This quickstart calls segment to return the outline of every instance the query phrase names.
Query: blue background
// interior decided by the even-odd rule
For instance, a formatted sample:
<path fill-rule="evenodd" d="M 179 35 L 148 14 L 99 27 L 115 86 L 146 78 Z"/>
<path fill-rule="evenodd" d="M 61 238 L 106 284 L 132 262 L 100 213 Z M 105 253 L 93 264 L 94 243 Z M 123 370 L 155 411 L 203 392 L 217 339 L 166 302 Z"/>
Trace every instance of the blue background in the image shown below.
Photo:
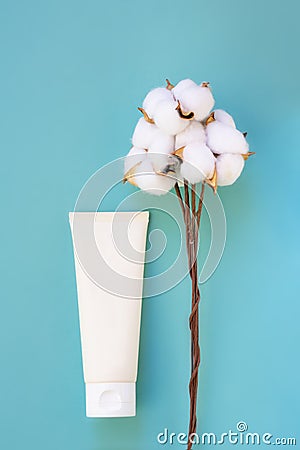
<path fill-rule="evenodd" d="M 1 391 L 0 446 L 7 449 L 54 450 L 133 450 L 162 448 L 156 441 L 156 435 L 165 428 L 178 433 L 186 431 L 188 420 L 189 333 L 187 324 L 190 284 L 188 278 L 170 292 L 144 302 L 138 389 L 138 414 L 134 419 L 85 419 L 79 328 L 71 239 L 67 214 L 73 207 L 82 185 L 100 166 L 127 153 L 131 133 L 139 114 L 136 109 L 148 89 L 162 84 L 166 76 L 174 82 L 186 77 L 211 82 L 218 107 L 224 107 L 234 115 L 241 130 L 247 130 L 251 149 L 257 153 L 248 163 L 243 175 L 234 186 L 219 191 L 227 216 L 228 232 L 225 253 L 216 273 L 202 288 L 201 325 L 202 363 L 199 396 L 199 432 L 225 432 L 241 420 L 247 421 L 250 431 L 269 432 L 278 437 L 299 436 L 299 312 L 299 206 L 298 184 L 300 159 L 299 144 L 299 5 L 297 1 L 256 0 L 172 1 L 29 1 L 0 0 L 0 91 L 1 205 L 1 316 L 0 321 L 1 362 L 0 381 Z M 130 186 L 119 186 L 112 195 L 107 209 L 114 209 L 122 198 L 135 190 Z M 204 242 L 209 239 L 207 220 L 202 231 Z"/>

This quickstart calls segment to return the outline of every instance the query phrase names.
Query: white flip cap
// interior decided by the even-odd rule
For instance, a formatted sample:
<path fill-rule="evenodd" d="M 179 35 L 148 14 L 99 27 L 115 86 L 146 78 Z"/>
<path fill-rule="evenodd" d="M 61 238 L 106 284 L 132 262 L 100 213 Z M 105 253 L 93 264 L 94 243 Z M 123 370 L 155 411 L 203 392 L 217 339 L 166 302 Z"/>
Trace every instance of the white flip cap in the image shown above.
<path fill-rule="evenodd" d="M 136 415 L 135 398 L 135 383 L 86 383 L 86 417 L 119 417 L 134 416 Z"/>

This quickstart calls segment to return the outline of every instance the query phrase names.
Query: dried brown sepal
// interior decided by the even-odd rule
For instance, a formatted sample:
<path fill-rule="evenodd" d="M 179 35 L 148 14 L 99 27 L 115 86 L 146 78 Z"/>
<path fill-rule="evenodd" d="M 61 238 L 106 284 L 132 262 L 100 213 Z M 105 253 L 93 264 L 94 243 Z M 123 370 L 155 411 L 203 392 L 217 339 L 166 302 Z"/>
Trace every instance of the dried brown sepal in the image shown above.
<path fill-rule="evenodd" d="M 135 182 L 134 177 L 136 169 L 141 163 L 142 162 L 138 162 L 124 174 L 122 182 L 123 184 L 127 182 L 137 187 L 137 185 Z"/>
<path fill-rule="evenodd" d="M 144 118 L 146 121 L 147 122 L 151 124 L 154 124 L 155 123 L 153 119 L 151 119 L 143 108 L 139 107 L 138 106 L 138 110 L 143 114 Z"/>
<path fill-rule="evenodd" d="M 175 87 L 174 86 L 169 80 L 170 79 L 166 79 L 167 86 L 165 87 L 169 90 L 171 90 Z"/>
<path fill-rule="evenodd" d="M 134 177 L 132 177 L 128 179 L 127 182 L 136 187 L 138 187 L 138 186 L 135 181 Z"/>
<path fill-rule="evenodd" d="M 206 126 L 210 123 L 214 122 L 215 120 L 214 112 L 212 112 L 206 120 L 205 123 Z"/>
<path fill-rule="evenodd" d="M 201 85 L 201 87 L 210 87 L 210 83 L 208 82 L 202 82 Z"/>
<path fill-rule="evenodd" d="M 171 177 L 170 173 L 171 174 L 175 174 L 175 171 L 171 169 L 169 171 L 168 168 L 163 169 L 165 170 L 161 170 L 155 171 L 155 174 L 158 175 L 167 177 Z"/>
<path fill-rule="evenodd" d="M 174 151 L 172 154 L 176 156 L 182 160 L 183 158 L 183 152 L 185 148 L 185 146 L 181 147 Z"/>
<path fill-rule="evenodd" d="M 218 193 L 217 192 L 217 173 L 216 168 L 215 166 L 214 172 L 212 178 L 208 179 L 205 180 L 205 183 L 209 185 L 213 190 L 214 194 Z"/>
<path fill-rule="evenodd" d="M 248 153 L 244 154 L 241 155 L 245 161 L 251 156 L 255 154 L 255 152 L 246 152 Z"/>
<path fill-rule="evenodd" d="M 177 109 L 179 115 L 182 119 L 191 120 L 194 118 L 194 113 L 192 112 L 184 112 L 181 107 L 180 101 L 178 100 L 177 99 L 178 106 L 176 107 L 176 111 Z"/>
<path fill-rule="evenodd" d="M 245 138 L 247 137 L 248 132 L 244 132 L 242 133 Z"/>

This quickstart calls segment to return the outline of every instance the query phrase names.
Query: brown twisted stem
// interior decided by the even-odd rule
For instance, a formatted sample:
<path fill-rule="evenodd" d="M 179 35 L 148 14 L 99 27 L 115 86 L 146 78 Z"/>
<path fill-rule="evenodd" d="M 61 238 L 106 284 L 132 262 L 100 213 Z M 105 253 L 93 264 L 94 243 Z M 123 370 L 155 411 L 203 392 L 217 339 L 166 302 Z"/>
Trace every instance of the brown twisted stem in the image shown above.
<path fill-rule="evenodd" d="M 188 182 L 184 179 L 184 190 L 185 214 L 184 221 L 185 219 L 186 233 L 186 243 L 188 259 L 188 264 L 189 272 L 190 276 L 192 276 L 191 272 L 192 268 L 192 264 L 191 257 L 192 257 L 191 250 L 191 221 L 190 212 L 189 191 L 189 186 Z"/>
<path fill-rule="evenodd" d="M 180 205 L 183 215 L 184 218 L 185 215 L 185 208 L 184 204 L 180 190 L 178 183 L 176 181 L 175 185 L 175 189 Z"/>
<path fill-rule="evenodd" d="M 192 435 L 196 433 L 197 425 L 197 404 L 198 382 L 198 374 L 200 362 L 199 329 L 199 314 L 200 292 L 198 285 L 198 273 L 197 258 L 200 222 L 203 204 L 204 192 L 205 186 L 203 182 L 199 202 L 197 210 L 196 207 L 196 194 L 195 185 L 191 185 L 191 209 L 189 199 L 189 185 L 187 181 L 184 182 L 184 202 L 178 184 L 175 185 L 175 190 L 179 200 L 183 215 L 186 229 L 186 239 L 189 269 L 189 273 L 192 283 L 192 292 L 191 313 L 189 319 L 189 323 L 191 335 L 191 373 L 189 385 L 190 405 L 190 413 L 188 439 L 188 445 L 187 450 L 192 450 Z"/>
<path fill-rule="evenodd" d="M 193 221 L 191 218 L 191 214 L 189 196 L 189 186 L 188 182 L 184 180 L 185 205 L 185 223 L 187 232 L 186 235 L 186 245 L 187 249 L 188 261 L 189 274 L 192 281 L 192 305 L 193 305 L 195 293 L 195 289 L 194 288 L 195 284 L 193 280 L 194 276 L 193 274 L 194 270 L 193 245 Z M 190 348 L 191 356 L 191 375 L 193 370 L 194 360 L 194 343 L 192 338 L 191 341 L 191 350 Z M 193 413 L 193 403 L 194 401 L 192 397 L 190 391 L 190 418 Z M 192 200 L 194 203 L 194 199 L 192 196 Z M 190 328 L 191 330 L 191 323 Z"/>
<path fill-rule="evenodd" d="M 198 230 L 200 227 L 200 222 L 202 209 L 203 203 L 204 193 L 205 187 L 205 183 L 202 183 L 201 191 L 200 195 L 198 208 L 197 211 L 197 220 Z M 198 235 L 197 236 L 198 238 Z"/>
<path fill-rule="evenodd" d="M 197 211 L 193 207 L 194 229 L 194 249 L 195 255 L 194 262 L 192 283 L 194 283 L 194 294 L 192 304 L 192 309 L 189 320 L 190 321 L 191 339 L 193 346 L 193 363 L 189 387 L 191 403 L 191 410 L 188 436 L 189 436 L 188 446 L 187 449 L 190 450 L 192 447 L 191 437 L 193 433 L 196 433 L 197 425 L 197 404 L 198 382 L 198 374 L 200 363 L 199 327 L 199 314 L 200 292 L 198 285 L 198 272 L 197 261 L 198 243 L 200 222 L 203 204 L 204 192 L 205 186 L 203 182 Z"/>

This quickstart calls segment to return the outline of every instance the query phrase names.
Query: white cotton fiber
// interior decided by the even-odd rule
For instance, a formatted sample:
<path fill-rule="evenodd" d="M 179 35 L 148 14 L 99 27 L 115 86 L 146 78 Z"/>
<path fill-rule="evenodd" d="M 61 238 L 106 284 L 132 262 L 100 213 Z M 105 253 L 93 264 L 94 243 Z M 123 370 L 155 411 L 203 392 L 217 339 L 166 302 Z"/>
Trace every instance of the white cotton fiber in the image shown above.
<path fill-rule="evenodd" d="M 142 190 L 150 194 L 155 195 L 164 195 L 174 186 L 176 179 L 169 176 L 161 175 L 156 174 L 153 170 L 151 162 L 148 160 L 144 160 L 138 167 L 135 176 L 135 181 L 138 187 Z"/>
<path fill-rule="evenodd" d="M 192 87 L 196 87 L 197 85 L 193 80 L 189 79 L 183 79 L 185 80 L 181 80 L 172 90 L 172 92 L 176 100 L 178 100 L 178 97 L 180 97 L 183 91 L 187 89 Z"/>
<path fill-rule="evenodd" d="M 146 112 L 150 118 L 153 118 L 158 103 L 164 100 L 171 100 L 173 97 L 171 91 L 164 87 L 160 87 L 150 91 L 145 98 L 143 102 L 143 107 Z"/>
<path fill-rule="evenodd" d="M 169 135 L 175 135 L 179 133 L 185 129 L 189 125 L 189 121 L 186 119 L 181 119 L 176 109 L 178 105 L 175 100 L 171 99 L 172 100 L 166 100 L 159 102 L 156 108 L 154 113 L 153 118 L 157 127 L 161 129 L 164 132 Z"/>
<path fill-rule="evenodd" d="M 167 164 L 169 156 L 174 150 L 174 143 L 175 139 L 174 136 L 170 136 L 166 134 L 159 130 L 148 149 L 148 157 L 152 163 L 154 171 L 160 171 Z"/>
<path fill-rule="evenodd" d="M 218 121 L 215 121 L 208 124 L 206 128 L 207 140 L 207 144 L 211 150 L 215 153 L 219 154 L 226 153 L 234 153 L 243 154 L 248 152 L 249 147 L 244 136 L 241 132 Z"/>
<path fill-rule="evenodd" d="M 178 95 L 178 100 L 180 101 L 181 107 L 184 112 L 194 112 L 194 119 L 200 121 L 209 115 L 210 112 L 214 105 L 214 99 L 211 91 L 209 87 L 201 86 L 202 85 L 188 88 L 182 91 L 180 95 Z"/>
<path fill-rule="evenodd" d="M 169 156 L 168 154 L 158 153 L 148 153 L 147 155 L 147 159 L 151 162 L 153 170 L 156 172 L 161 172 L 167 165 L 169 160 Z"/>
<path fill-rule="evenodd" d="M 192 120 L 186 129 L 180 133 L 176 135 L 175 145 L 175 149 L 178 149 L 187 145 L 193 142 L 205 142 L 206 138 L 205 130 L 202 124 L 199 122 Z"/>
<path fill-rule="evenodd" d="M 155 136 L 155 134 L 159 131 L 156 125 L 148 123 L 144 118 L 140 118 L 135 128 L 132 138 L 132 142 L 133 146 L 140 148 L 148 149 Z"/>
<path fill-rule="evenodd" d="M 124 162 L 124 174 L 125 174 L 138 163 L 146 159 L 147 155 L 146 151 L 143 149 L 135 147 L 132 147 L 129 152 L 126 156 Z"/>
<path fill-rule="evenodd" d="M 217 182 L 218 186 L 225 186 L 233 184 L 237 180 L 241 173 L 243 169 L 244 165 L 244 160 L 242 156 L 237 154 L 222 154 L 217 157 L 216 162 L 217 178 Z"/>
<path fill-rule="evenodd" d="M 220 122 L 223 123 L 223 124 L 233 128 L 237 128 L 236 127 L 234 120 L 230 114 L 223 110 L 219 109 L 218 109 L 214 111 L 214 116 L 215 120 Z"/>
<path fill-rule="evenodd" d="M 158 129 L 158 131 L 155 135 L 148 148 L 149 153 L 161 153 L 165 154 L 172 153 L 175 149 L 175 137 L 170 135 L 165 134 L 164 132 Z"/>
<path fill-rule="evenodd" d="M 191 143 L 184 148 L 183 155 L 183 162 L 181 166 L 181 173 L 182 177 L 188 181 L 193 184 L 201 182 L 207 179 L 212 178 L 214 172 L 215 166 L 215 158 L 209 148 L 205 144 L 201 143 Z"/>

